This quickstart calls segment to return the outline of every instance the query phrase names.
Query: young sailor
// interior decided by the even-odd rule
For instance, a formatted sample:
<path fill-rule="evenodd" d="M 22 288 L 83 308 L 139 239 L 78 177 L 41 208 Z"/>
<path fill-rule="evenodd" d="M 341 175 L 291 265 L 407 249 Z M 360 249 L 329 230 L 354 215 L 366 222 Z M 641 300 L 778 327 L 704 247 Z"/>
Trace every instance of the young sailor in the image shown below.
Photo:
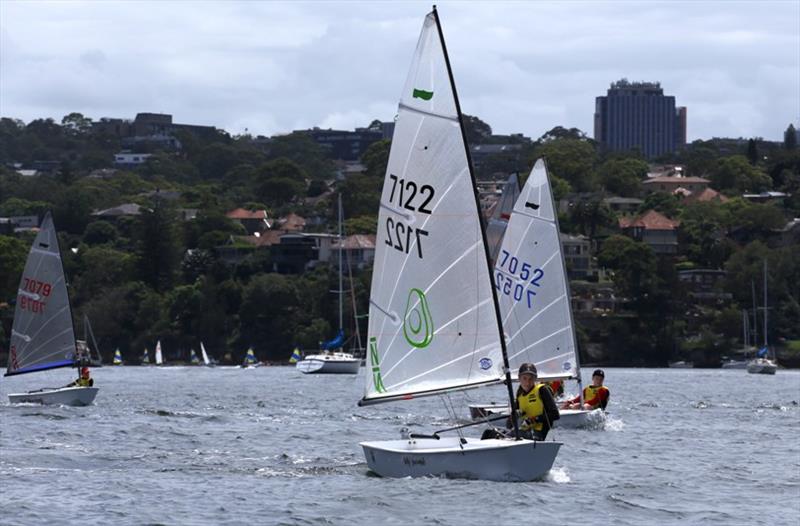
<path fill-rule="evenodd" d="M 604 377 L 604 372 L 600 369 L 593 371 L 592 380 L 592 384 L 586 387 L 583 391 L 583 407 L 581 407 L 579 395 L 567 401 L 562 405 L 561 409 L 578 409 L 593 410 L 599 408 L 605 410 L 610 397 L 610 392 L 608 388 L 603 385 Z"/>
<path fill-rule="evenodd" d="M 74 381 L 65 387 L 89 387 L 93 386 L 93 380 L 90 376 L 90 372 L 89 368 L 84 366 L 80 369 L 80 373 L 79 378 Z"/>
<path fill-rule="evenodd" d="M 554 400 L 549 386 L 545 383 L 536 383 L 538 373 L 534 363 L 522 363 L 519 369 L 518 376 L 520 384 L 516 394 L 516 408 L 519 413 L 519 424 L 520 434 L 522 438 L 538 440 L 544 440 L 552 426 L 554 421 L 560 418 L 559 412 Z M 485 431 L 482 435 L 482 439 L 507 437 L 510 432 L 492 428 Z M 512 425 L 510 416 L 505 427 L 510 429 Z"/>

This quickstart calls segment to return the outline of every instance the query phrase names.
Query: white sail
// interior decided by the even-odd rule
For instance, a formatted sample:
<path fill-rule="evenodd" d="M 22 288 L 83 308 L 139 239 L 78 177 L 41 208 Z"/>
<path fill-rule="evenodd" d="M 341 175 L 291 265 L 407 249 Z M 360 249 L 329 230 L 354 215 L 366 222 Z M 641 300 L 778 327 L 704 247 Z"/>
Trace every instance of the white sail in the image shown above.
<path fill-rule="evenodd" d="M 203 363 L 206 365 L 210 365 L 210 360 L 204 346 L 203 342 L 201 342 L 200 345 Z"/>
<path fill-rule="evenodd" d="M 50 213 L 46 213 L 39 231 L 30 250 L 18 289 L 9 350 L 9 358 L 6 375 L 20 374 L 59 367 L 72 366 L 75 360 L 76 344 L 71 312 L 56 231 Z"/>
<path fill-rule="evenodd" d="M 486 234 L 491 261 L 496 261 L 509 220 L 515 204 L 520 194 L 518 177 L 515 172 L 509 178 L 503 187 L 501 196 L 499 197 L 492 214 L 487 223 Z"/>
<path fill-rule="evenodd" d="M 570 303 L 570 298 L 553 198 L 544 161 L 539 159 L 535 165 L 514 207 L 495 265 L 494 276 L 505 335 L 510 366 L 513 372 L 523 362 L 535 363 L 540 377 L 576 377 L 578 373 L 577 352 Z"/>
<path fill-rule="evenodd" d="M 503 376 L 501 343 L 477 201 L 470 172 L 455 99 L 435 18 L 432 12 L 426 17 L 402 94 L 381 198 L 369 314 L 369 360 L 365 394 L 361 404 L 465 388 L 498 381 Z"/>
<path fill-rule="evenodd" d="M 163 363 L 162 349 L 161 348 L 160 340 L 158 340 L 157 343 L 155 350 L 155 361 L 156 365 L 162 365 Z"/>

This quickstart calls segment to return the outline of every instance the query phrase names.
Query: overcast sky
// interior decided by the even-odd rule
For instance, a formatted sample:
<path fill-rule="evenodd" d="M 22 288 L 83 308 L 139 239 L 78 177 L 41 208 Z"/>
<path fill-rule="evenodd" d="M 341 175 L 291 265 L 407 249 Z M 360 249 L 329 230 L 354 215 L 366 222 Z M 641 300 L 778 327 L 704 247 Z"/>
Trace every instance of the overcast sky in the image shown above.
<path fill-rule="evenodd" d="M 171 113 L 177 123 L 212 125 L 231 132 L 271 135 L 315 126 L 347 129 L 393 118 L 422 22 L 432 2 L 205 2 L 166 0 L 55 2 L 0 0 L 0 116 L 29 120 L 51 117 L 58 121 L 73 110 L 96 120 L 102 117 L 133 118 L 137 112 Z M 800 128 L 800 0 L 779 1 L 559 2 L 442 2 L 438 5 L 463 111 L 487 121 L 496 133 L 523 133 L 535 139 L 554 126 L 576 127 L 593 136 L 594 101 L 617 79 L 658 81 L 679 106 L 688 107 L 688 140 L 741 136 L 780 140 L 789 122 Z"/>

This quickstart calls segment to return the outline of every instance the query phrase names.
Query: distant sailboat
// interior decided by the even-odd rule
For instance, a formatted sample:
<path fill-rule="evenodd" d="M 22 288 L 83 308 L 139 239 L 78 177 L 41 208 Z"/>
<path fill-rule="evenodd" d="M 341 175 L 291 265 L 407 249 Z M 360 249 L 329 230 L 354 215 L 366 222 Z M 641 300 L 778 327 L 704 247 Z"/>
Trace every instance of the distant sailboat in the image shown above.
<path fill-rule="evenodd" d="M 487 245 L 489 249 L 492 262 L 496 261 L 510 217 L 520 193 L 519 179 L 517 172 L 510 175 L 507 181 L 503 187 L 502 192 L 495 207 L 492 215 L 488 220 L 486 229 Z"/>
<path fill-rule="evenodd" d="M 193 348 L 191 349 L 190 350 L 190 363 L 193 365 L 200 365 L 200 361 L 196 353 Z"/>
<path fill-rule="evenodd" d="M 19 285 L 9 348 L 9 359 L 5 376 L 24 374 L 64 367 L 76 367 L 87 363 L 88 356 L 78 355 L 68 292 L 56 230 L 49 211 L 45 216 L 28 256 Z M 11 403 L 32 403 L 74 405 L 89 405 L 94 401 L 99 388 L 91 386 L 72 386 L 60 388 L 46 388 L 25 393 L 8 394 Z"/>
<path fill-rule="evenodd" d="M 116 348 L 113 360 L 113 365 L 122 365 L 123 361 L 120 349 Z"/>
<path fill-rule="evenodd" d="M 777 362 L 769 357 L 768 330 L 768 310 L 767 287 L 767 262 L 765 258 L 763 262 L 763 288 L 764 296 L 763 319 L 763 346 L 757 353 L 755 358 L 747 363 L 747 372 L 753 374 L 763 374 L 774 375 L 777 370 Z"/>
<path fill-rule="evenodd" d="M 158 340 L 157 343 L 155 350 L 155 364 L 158 365 L 163 365 L 163 361 L 162 350 L 160 340 Z"/>
<path fill-rule="evenodd" d="M 145 346 L 141 359 L 141 364 L 144 365 L 149 365 L 151 364 L 149 355 L 149 351 Z"/>
<path fill-rule="evenodd" d="M 260 365 L 255 355 L 255 352 L 251 346 L 247 351 L 244 361 L 242 365 L 243 368 L 254 368 Z"/>
<path fill-rule="evenodd" d="M 209 366 L 213 367 L 214 365 L 210 359 L 208 355 L 204 346 L 203 342 L 201 342 L 200 345 L 201 350 L 201 354 L 203 361 L 204 366 Z"/>
<path fill-rule="evenodd" d="M 296 362 L 296 368 L 300 371 L 307 374 L 357 374 L 362 361 L 351 353 L 346 352 L 342 349 L 346 340 L 343 325 L 343 302 L 344 298 L 343 281 L 343 255 L 345 251 L 343 231 L 343 213 L 341 197 L 341 192 L 338 196 L 338 225 L 339 229 L 338 242 L 338 264 L 339 290 L 335 292 L 339 293 L 339 329 L 334 339 L 321 343 L 322 353 L 312 354 Z"/>
<path fill-rule="evenodd" d="M 298 361 L 302 360 L 302 356 L 299 349 L 295 348 L 289 360 L 290 365 L 291 364 L 296 364 Z"/>

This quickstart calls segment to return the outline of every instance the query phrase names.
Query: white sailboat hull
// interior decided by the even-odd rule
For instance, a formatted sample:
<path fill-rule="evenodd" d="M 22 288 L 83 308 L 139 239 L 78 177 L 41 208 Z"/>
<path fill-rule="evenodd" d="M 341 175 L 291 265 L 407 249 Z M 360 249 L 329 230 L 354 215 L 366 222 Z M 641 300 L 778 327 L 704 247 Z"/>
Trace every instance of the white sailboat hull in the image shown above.
<path fill-rule="evenodd" d="M 753 374 L 767 374 L 774 375 L 777 370 L 777 364 L 771 360 L 763 359 L 756 359 L 758 360 L 753 360 L 747 363 L 747 372 Z"/>
<path fill-rule="evenodd" d="M 510 482 L 539 480 L 549 472 L 562 443 L 527 440 L 460 438 L 455 437 L 436 440 L 431 438 L 368 442 L 361 443 L 370 470 L 383 477 L 401 478 L 406 477 L 441 476 L 449 478 L 461 478 Z"/>
<path fill-rule="evenodd" d="M 553 428 L 572 429 L 601 428 L 605 422 L 605 413 L 602 409 L 588 410 L 574 410 L 564 409 L 559 411 L 560 418 L 553 423 Z M 510 414 L 509 406 L 506 404 L 474 404 L 469 406 L 470 411 L 470 415 L 473 420 L 482 420 L 493 416 L 506 415 Z M 500 423 L 502 426 L 502 419 Z"/>
<path fill-rule="evenodd" d="M 36 403 L 47 405 L 86 406 L 92 404 L 99 390 L 97 387 L 67 387 L 58 389 L 46 389 L 24 393 L 8 394 L 10 403 Z"/>
<path fill-rule="evenodd" d="M 311 355 L 300 361 L 296 365 L 297 370 L 307 374 L 357 374 L 360 366 L 360 359 L 351 357 L 340 357 L 333 355 Z"/>

